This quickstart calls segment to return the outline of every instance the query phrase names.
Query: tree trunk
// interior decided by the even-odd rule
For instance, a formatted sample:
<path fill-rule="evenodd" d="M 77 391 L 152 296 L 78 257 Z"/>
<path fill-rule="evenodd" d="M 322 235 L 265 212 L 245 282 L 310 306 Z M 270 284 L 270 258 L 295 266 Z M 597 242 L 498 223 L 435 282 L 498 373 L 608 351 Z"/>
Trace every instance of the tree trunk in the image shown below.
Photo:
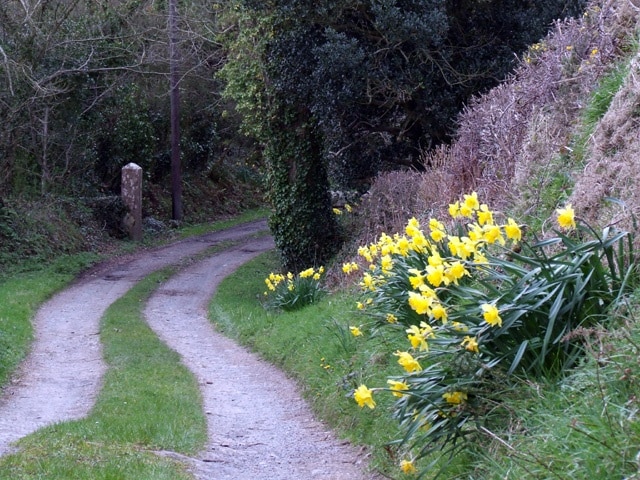
<path fill-rule="evenodd" d="M 176 6 L 177 0 L 169 0 L 169 34 L 170 56 L 170 71 L 171 137 L 171 180 L 172 202 L 172 216 L 173 220 L 179 221 L 183 219 L 182 196 L 181 164 L 180 157 L 180 133 L 179 110 L 180 97 L 179 94 L 179 72 L 178 68 L 179 58 L 177 48 L 177 38 L 178 34 L 177 21 L 177 10 Z"/>

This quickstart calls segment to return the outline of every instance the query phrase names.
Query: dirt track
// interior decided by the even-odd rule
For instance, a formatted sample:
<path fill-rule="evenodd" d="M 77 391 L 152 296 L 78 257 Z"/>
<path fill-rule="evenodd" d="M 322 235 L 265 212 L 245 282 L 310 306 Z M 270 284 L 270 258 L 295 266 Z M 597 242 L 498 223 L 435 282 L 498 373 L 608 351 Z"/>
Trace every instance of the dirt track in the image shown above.
<path fill-rule="evenodd" d="M 97 268 L 43 305 L 34 319 L 35 339 L 32 350 L 13 381 L 2 393 L 0 400 L 0 455 L 14 451 L 12 443 L 44 426 L 86 416 L 95 402 L 105 370 L 99 338 L 100 319 L 106 309 L 143 277 L 154 271 L 200 253 L 210 247 L 229 240 L 242 241 L 237 245 L 200 260 L 177 274 L 155 292 L 144 311 L 147 321 L 165 343 L 178 352 L 200 383 L 208 425 L 209 441 L 205 450 L 195 459 L 185 459 L 197 479 L 296 480 L 300 479 L 343 480 L 373 478 L 365 472 L 363 455 L 338 440 L 316 420 L 298 394 L 295 384 L 278 370 L 214 331 L 206 317 L 206 305 L 219 282 L 244 262 L 274 246 L 270 237 L 251 237 L 257 232 L 266 230 L 265 221 L 258 221 L 180 242 L 156 250 L 139 253 L 130 259 Z"/>

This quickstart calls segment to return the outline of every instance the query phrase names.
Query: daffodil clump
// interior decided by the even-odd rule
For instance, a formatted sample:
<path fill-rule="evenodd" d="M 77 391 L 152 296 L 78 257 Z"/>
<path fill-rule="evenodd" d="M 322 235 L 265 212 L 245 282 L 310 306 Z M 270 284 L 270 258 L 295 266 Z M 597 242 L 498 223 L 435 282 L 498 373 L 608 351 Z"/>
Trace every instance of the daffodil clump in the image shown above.
<path fill-rule="evenodd" d="M 607 228 L 600 234 L 578 221 L 570 204 L 558 210 L 556 236 L 542 240 L 526 241 L 522 227 L 514 219 L 500 215 L 481 202 L 474 191 L 449 206 L 448 228 L 440 219 L 430 218 L 426 230 L 415 217 L 409 220 L 403 233 L 392 235 L 382 234 L 377 242 L 361 247 L 358 252 L 366 266 L 359 282 L 364 296 L 358 307 L 374 319 L 371 334 L 382 328 L 390 328 L 406 338 L 406 348 L 392 352 L 400 372 L 389 380 L 386 388 L 369 388 L 363 384 L 353 394 L 359 406 L 375 407 L 374 393 L 385 389 L 396 397 L 395 415 L 407 432 L 404 441 L 418 456 L 402 464 L 410 471 L 414 460 L 434 450 L 454 448 L 477 429 L 501 401 L 499 382 L 508 382 L 509 374 L 555 375 L 572 366 L 581 353 L 581 343 L 572 331 L 605 320 L 607 309 L 627 289 L 633 265 L 630 235 Z M 344 273 L 359 271 L 353 264 L 345 264 Z M 364 327 L 359 326 L 356 334 L 362 335 Z"/>
<path fill-rule="evenodd" d="M 321 282 L 325 270 L 322 266 L 317 269 L 311 268 L 306 269 L 296 274 L 289 272 L 285 274 L 277 273 L 270 273 L 265 280 L 266 289 L 264 293 L 266 308 L 288 311 L 296 310 L 305 306 L 316 302 L 324 293 Z"/>

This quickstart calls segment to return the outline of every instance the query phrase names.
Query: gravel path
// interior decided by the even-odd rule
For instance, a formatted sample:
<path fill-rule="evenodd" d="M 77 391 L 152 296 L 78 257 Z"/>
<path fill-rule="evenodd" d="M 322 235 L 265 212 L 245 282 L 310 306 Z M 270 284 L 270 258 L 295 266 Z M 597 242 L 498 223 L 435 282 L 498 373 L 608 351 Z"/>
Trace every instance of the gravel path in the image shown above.
<path fill-rule="evenodd" d="M 145 315 L 150 326 L 166 344 L 180 354 L 185 365 L 194 373 L 200 384 L 208 420 L 209 445 L 193 465 L 194 473 L 199 479 L 233 480 L 240 478 L 256 480 L 296 480 L 300 479 L 343 480 L 364 479 L 362 458 L 344 443 L 339 443 L 328 430 L 313 418 L 307 406 L 298 395 L 296 385 L 280 371 L 216 332 L 207 318 L 207 304 L 220 280 L 251 257 L 273 246 L 271 239 L 258 239 L 205 260 L 181 272 L 156 291 L 148 303 Z"/>
<path fill-rule="evenodd" d="M 208 421 L 209 444 L 198 459 L 183 459 L 190 463 L 194 476 L 200 479 L 297 480 L 301 479 L 346 480 L 374 478 L 366 473 L 364 456 L 336 438 L 315 419 L 297 393 L 296 385 L 278 370 L 215 332 L 206 318 L 206 305 L 220 280 L 254 256 L 274 247 L 270 237 L 252 238 L 253 234 L 267 229 L 265 221 L 256 221 L 137 254 L 131 258 L 100 266 L 48 301 L 40 308 L 34 320 L 35 339 L 30 353 L 13 380 L 2 392 L 0 399 L 0 456 L 16 450 L 12 443 L 44 426 L 85 417 L 94 405 L 106 367 L 103 361 L 99 333 L 100 319 L 108 307 L 148 274 L 197 254 L 224 241 L 242 240 L 241 244 L 199 261 L 172 278 L 152 296 L 145 311 L 148 322 L 165 342 L 181 355 L 185 364 L 199 380 Z"/>

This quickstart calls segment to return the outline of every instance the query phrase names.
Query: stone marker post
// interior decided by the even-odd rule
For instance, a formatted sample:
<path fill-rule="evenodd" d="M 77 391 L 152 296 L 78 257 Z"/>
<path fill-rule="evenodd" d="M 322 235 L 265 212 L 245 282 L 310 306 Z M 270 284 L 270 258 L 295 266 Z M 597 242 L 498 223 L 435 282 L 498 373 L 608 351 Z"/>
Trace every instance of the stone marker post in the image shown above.
<path fill-rule="evenodd" d="M 124 225 L 129 234 L 130 238 L 135 241 L 142 241 L 142 168 L 134 163 L 130 163 L 122 168 L 121 175 L 121 197 L 128 211 L 124 219 Z"/>

